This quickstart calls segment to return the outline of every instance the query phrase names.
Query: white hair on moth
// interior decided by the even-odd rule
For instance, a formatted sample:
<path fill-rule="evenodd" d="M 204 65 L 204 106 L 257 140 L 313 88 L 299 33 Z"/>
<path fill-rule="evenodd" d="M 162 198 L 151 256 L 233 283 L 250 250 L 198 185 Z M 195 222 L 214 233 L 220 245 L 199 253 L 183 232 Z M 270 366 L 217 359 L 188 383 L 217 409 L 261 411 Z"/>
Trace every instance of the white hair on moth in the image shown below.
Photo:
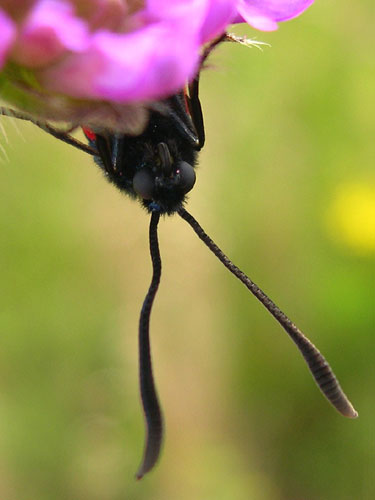
<path fill-rule="evenodd" d="M 1 119 L 0 121 L 0 145 L 1 159 L 2 163 L 10 162 L 10 160 L 6 148 L 2 142 L 3 137 L 5 140 L 6 146 L 12 148 L 12 144 L 9 139 L 6 127 Z M 20 138 L 26 143 L 26 139 L 19 126 L 19 122 L 16 116 L 12 115 L 12 110 L 9 109 L 9 113 L 6 108 L 1 107 L 1 114 L 8 117 L 7 123 L 11 123 L 11 124 L 17 133 Z"/>
<path fill-rule="evenodd" d="M 19 126 L 19 120 L 15 117 L 11 115 L 8 116 L 12 119 L 9 120 L 9 122 L 13 127 L 17 133 L 20 138 L 25 142 L 26 142 L 26 140 L 25 136 L 22 132 L 21 128 Z"/>
<path fill-rule="evenodd" d="M 26 143 L 26 139 L 19 126 L 19 121 L 10 108 L 8 108 L 1 106 L 0 111 L 0 115 L 6 116 L 11 119 L 7 120 L 7 122 L 11 124 L 21 139 Z M 8 136 L 6 130 L 1 120 L 0 122 L 0 129 L 5 138 L 5 139 L 8 145 L 9 143 Z"/>
<path fill-rule="evenodd" d="M 6 149 L 1 142 L 1 139 L 0 142 L 0 159 L 1 163 L 6 163 L 6 162 L 10 163 L 9 157 L 7 153 Z M 7 135 L 3 126 L 0 121 L 0 126 L 1 138 L 4 137 L 5 137 L 6 143 L 9 144 Z"/>
<path fill-rule="evenodd" d="M 2 122 L 0 120 L 0 131 L 4 137 L 7 144 L 9 144 L 9 141 L 7 133 L 5 128 Z"/>

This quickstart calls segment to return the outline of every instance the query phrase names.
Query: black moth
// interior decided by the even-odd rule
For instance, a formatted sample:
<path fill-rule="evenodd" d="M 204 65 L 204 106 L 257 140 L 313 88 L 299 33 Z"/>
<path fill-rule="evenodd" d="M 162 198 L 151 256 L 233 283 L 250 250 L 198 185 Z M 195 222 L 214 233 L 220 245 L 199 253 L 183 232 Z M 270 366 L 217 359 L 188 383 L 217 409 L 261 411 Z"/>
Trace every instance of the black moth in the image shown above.
<path fill-rule="evenodd" d="M 195 182 L 195 166 L 198 152 L 204 145 L 205 137 L 202 111 L 199 99 L 199 73 L 185 91 L 172 96 L 160 102 L 160 110 L 151 110 L 147 127 L 141 135 L 135 136 L 83 128 L 89 143 L 89 147 L 73 138 L 69 133 L 61 131 L 44 122 L 38 121 L 14 110 L 0 107 L 0 114 L 30 121 L 55 137 L 93 156 L 107 178 L 121 190 L 139 200 L 151 215 L 149 234 L 150 250 L 153 268 L 153 277 L 142 307 L 139 326 L 139 369 L 141 397 L 146 423 L 146 436 L 143 458 L 136 476 L 139 479 L 153 468 L 159 458 L 163 435 L 163 418 L 153 378 L 149 334 L 149 324 L 152 305 L 159 285 L 161 274 L 161 261 L 158 242 L 157 227 L 161 215 L 176 213 L 189 224 L 198 236 L 231 273 L 235 275 L 265 307 L 279 323 L 294 342 L 305 360 L 317 384 L 330 403 L 345 417 L 355 418 L 357 413 L 344 393 L 328 363 L 318 350 L 264 292 L 222 252 L 184 207 L 186 193 L 191 190 Z M 223 40 L 224 36 L 211 44 L 202 56 L 201 66 L 213 47 Z"/>

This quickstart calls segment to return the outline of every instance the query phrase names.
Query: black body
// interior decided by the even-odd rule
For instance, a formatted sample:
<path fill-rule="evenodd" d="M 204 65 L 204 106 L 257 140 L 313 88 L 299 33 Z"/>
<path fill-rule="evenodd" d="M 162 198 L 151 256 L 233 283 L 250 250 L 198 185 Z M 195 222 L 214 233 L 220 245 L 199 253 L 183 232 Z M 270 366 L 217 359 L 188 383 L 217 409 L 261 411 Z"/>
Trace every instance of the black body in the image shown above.
<path fill-rule="evenodd" d="M 90 130 L 84 129 L 87 138 L 91 147 L 95 148 L 99 155 L 94 157 L 96 162 L 104 172 L 109 181 L 115 184 L 120 190 L 124 191 L 132 197 L 138 197 L 150 212 L 157 211 L 162 214 L 173 214 L 183 206 L 187 192 L 191 190 L 195 181 L 194 169 L 197 161 L 197 154 L 203 145 L 202 137 L 203 123 L 200 119 L 194 124 L 190 111 L 192 99 L 183 93 L 179 93 L 161 103 L 160 111 L 150 110 L 149 122 L 143 133 L 137 136 L 113 134 L 104 131 L 97 133 Z M 200 109 L 199 100 L 193 104 Z"/>

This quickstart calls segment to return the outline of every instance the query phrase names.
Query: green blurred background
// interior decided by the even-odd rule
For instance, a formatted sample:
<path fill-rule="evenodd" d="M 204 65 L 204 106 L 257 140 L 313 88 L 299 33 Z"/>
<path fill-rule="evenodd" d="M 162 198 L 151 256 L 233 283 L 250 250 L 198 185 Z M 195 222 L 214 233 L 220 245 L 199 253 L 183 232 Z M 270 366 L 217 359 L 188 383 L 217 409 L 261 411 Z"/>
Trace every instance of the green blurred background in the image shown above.
<path fill-rule="evenodd" d="M 45 135 L 33 126 L 2 119 L 10 143 L 3 136 L 0 171 L 0 499 L 5 500 L 248 500 L 375 499 L 375 450 L 374 288 L 375 218 L 374 134 L 375 96 L 373 0 L 319 2 L 299 19 L 282 25 L 276 33 L 259 33 L 240 25 L 235 31 L 272 44 L 261 51 L 229 44 L 218 49 L 202 79 L 202 98 L 206 120 L 207 145 L 201 156 L 197 183 L 188 207 L 222 248 L 281 306 L 326 355 L 361 417 L 355 421 L 346 420 L 330 408 L 314 384 L 294 345 L 262 307 L 213 257 L 178 217 L 162 220 L 160 235 L 164 272 L 151 326 L 156 378 L 168 428 L 162 458 L 156 470 L 139 483 L 133 479 L 142 454 L 144 428 L 137 382 L 137 327 L 139 311 L 151 274 L 147 237 L 148 217 L 140 207 L 107 184 L 91 159 Z"/>

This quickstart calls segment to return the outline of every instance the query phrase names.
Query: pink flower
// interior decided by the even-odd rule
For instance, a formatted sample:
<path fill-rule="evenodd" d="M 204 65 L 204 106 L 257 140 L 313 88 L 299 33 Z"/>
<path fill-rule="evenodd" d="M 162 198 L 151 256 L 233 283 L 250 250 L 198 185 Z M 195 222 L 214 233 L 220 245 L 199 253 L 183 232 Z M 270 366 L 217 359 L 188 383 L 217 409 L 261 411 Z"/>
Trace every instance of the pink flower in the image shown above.
<path fill-rule="evenodd" d="M 5 13 L 0 10 L 0 68 L 5 63 L 6 57 L 15 39 L 16 34 L 16 30 L 14 25 L 11 19 Z"/>
<path fill-rule="evenodd" d="M 0 0 L 0 79 L 1 97 L 38 116 L 55 120 L 97 122 L 104 126 L 119 128 L 124 113 L 134 106 L 163 98 L 180 90 L 197 72 L 202 46 L 222 33 L 234 22 L 246 22 L 258 29 L 269 30 L 277 28 L 277 22 L 297 16 L 311 4 L 312 0 L 81 0 Z M 107 121 L 108 113 L 113 115 Z"/>
<path fill-rule="evenodd" d="M 293 18 L 299 15 L 311 5 L 315 0 L 238 0 L 237 5 L 238 16 L 236 19 L 237 22 L 246 22 L 257 29 L 265 31 L 277 30 L 277 22 L 285 21 Z"/>

